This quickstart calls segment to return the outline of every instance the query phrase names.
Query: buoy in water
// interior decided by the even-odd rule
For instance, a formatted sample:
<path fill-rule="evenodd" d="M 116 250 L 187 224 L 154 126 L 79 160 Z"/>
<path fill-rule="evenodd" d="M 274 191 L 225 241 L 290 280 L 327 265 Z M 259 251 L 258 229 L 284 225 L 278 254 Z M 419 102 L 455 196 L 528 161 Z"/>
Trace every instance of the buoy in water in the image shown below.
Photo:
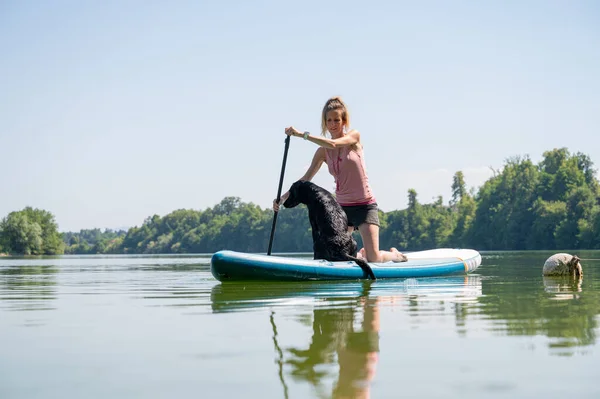
<path fill-rule="evenodd" d="M 582 267 L 578 256 L 565 253 L 557 253 L 548 258 L 545 262 L 543 269 L 543 276 L 565 276 L 582 277 L 583 275 Z"/>

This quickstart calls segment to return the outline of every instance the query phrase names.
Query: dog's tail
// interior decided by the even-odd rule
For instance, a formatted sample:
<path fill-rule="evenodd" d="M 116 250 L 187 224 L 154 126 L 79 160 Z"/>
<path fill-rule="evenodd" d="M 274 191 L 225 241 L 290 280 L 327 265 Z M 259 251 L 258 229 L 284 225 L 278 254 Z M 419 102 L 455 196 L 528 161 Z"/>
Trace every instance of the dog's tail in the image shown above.
<path fill-rule="evenodd" d="M 368 263 L 363 259 L 358 258 L 347 254 L 345 254 L 348 260 L 351 260 L 358 264 L 362 270 L 366 273 L 369 278 L 373 280 L 377 280 L 372 269 Z"/>

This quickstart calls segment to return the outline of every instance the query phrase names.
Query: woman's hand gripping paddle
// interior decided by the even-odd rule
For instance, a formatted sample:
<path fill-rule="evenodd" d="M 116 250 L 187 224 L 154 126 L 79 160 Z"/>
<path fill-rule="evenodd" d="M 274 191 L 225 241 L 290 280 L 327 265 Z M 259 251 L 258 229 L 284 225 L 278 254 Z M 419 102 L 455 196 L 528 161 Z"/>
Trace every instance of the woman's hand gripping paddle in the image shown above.
<path fill-rule="evenodd" d="M 278 204 L 281 198 L 281 194 L 284 176 L 288 150 L 290 141 L 290 136 L 288 135 L 285 140 L 285 146 L 281 171 L 276 201 Z M 278 213 L 277 210 L 274 215 L 270 237 L 268 248 L 267 255 L 271 255 L 272 246 L 276 224 Z"/>

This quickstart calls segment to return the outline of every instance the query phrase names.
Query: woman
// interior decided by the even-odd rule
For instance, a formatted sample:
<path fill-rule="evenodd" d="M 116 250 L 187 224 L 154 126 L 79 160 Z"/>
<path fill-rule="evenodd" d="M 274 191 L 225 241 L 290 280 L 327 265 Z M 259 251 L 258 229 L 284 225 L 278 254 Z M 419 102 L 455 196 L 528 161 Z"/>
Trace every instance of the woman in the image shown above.
<path fill-rule="evenodd" d="M 301 132 L 293 127 L 286 128 L 285 132 L 288 136 L 301 137 L 319 146 L 307 171 L 300 180 L 311 180 L 325 162 L 328 166 L 329 172 L 333 175 L 336 185 L 336 198 L 348 216 L 349 230 L 358 229 L 362 238 L 364 247 L 359 251 L 358 256 L 364 258 L 369 262 L 386 262 L 390 261 L 399 262 L 406 261 L 406 257 L 395 248 L 385 251 L 379 250 L 379 223 L 377 203 L 369 184 L 359 132 L 355 130 L 349 130 L 350 122 L 350 116 L 347 107 L 340 97 L 333 97 L 328 100 L 323 108 L 321 125 L 323 137 L 313 136 L 306 132 Z M 289 191 L 282 195 L 279 203 L 274 200 L 273 207 L 274 211 L 279 211 L 279 205 L 289 197 Z M 331 138 L 325 136 L 328 131 Z"/>

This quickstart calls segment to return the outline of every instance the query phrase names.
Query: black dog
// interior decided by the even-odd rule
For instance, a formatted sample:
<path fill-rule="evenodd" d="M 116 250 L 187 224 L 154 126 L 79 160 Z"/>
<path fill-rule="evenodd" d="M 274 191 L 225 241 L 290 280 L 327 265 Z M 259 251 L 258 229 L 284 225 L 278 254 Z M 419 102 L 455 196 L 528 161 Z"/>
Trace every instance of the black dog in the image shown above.
<path fill-rule="evenodd" d="M 370 278 L 376 280 L 375 275 L 367 262 L 356 257 L 357 251 L 357 244 L 348 229 L 348 221 L 345 212 L 333 196 L 325 189 L 309 181 L 296 181 L 289 190 L 290 195 L 283 204 L 287 208 L 292 208 L 301 203 L 307 205 L 313 238 L 314 259 L 322 259 L 332 261 L 342 261 L 351 260 L 357 263 Z"/>

